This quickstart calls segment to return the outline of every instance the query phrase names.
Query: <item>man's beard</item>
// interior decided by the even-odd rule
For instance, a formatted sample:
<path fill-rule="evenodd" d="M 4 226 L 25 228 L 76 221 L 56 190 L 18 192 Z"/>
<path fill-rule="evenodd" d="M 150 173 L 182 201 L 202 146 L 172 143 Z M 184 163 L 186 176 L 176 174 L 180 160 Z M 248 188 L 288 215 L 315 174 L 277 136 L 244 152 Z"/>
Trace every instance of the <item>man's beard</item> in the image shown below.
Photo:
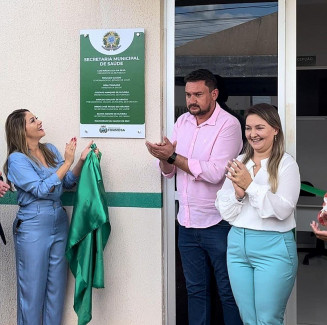
<path fill-rule="evenodd" d="M 197 116 L 201 116 L 207 114 L 209 111 L 210 113 L 210 105 L 206 108 L 208 109 L 201 109 L 200 106 L 193 104 L 188 106 L 188 110 L 191 115 Z M 195 107 L 199 109 L 198 111 L 193 111 L 193 112 L 189 109 L 193 107 L 194 107 Z"/>

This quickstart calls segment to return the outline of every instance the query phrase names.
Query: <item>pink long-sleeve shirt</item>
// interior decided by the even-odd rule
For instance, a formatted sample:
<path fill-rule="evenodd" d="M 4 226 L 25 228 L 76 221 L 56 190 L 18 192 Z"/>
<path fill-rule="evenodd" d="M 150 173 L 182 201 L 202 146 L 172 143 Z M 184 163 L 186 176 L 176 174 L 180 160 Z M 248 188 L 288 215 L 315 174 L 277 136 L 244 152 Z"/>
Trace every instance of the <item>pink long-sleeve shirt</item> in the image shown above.
<path fill-rule="evenodd" d="M 188 158 L 188 166 L 193 176 L 174 166 L 172 173 L 162 175 L 170 178 L 177 174 L 177 188 L 179 204 L 178 220 L 181 225 L 190 228 L 206 228 L 215 225 L 221 221 L 221 217 L 215 206 L 216 193 L 222 187 L 225 177 L 227 162 L 232 159 L 238 156 L 242 147 L 241 127 L 239 121 L 233 116 L 225 111 L 216 103 L 216 107 L 210 118 L 198 126 L 195 117 L 189 113 L 182 114 L 175 123 L 173 135 L 171 141 L 177 141 L 176 153 Z"/>

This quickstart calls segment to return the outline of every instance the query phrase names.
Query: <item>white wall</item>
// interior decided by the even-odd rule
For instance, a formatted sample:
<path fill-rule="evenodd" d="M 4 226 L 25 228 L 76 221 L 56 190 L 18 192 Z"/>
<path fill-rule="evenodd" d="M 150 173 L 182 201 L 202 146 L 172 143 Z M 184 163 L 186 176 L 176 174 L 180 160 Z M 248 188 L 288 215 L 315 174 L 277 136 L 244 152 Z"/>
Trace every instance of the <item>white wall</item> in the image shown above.
<path fill-rule="evenodd" d="M 87 0 L 82 2 L 74 0 L 41 1 L 29 0 L 20 1 L 16 0 L 8 1 L 0 0 L 0 57 L 1 67 L 0 84 L 1 104 L 0 127 L 0 165 L 5 161 L 6 149 L 3 129 L 6 117 L 13 109 L 28 108 L 42 120 L 46 133 L 45 141 L 54 143 L 62 153 L 65 144 L 71 137 L 79 135 L 79 29 L 118 28 L 145 28 L 145 71 L 146 137 L 156 142 L 160 137 L 162 126 L 161 116 L 162 102 L 162 69 L 160 64 L 162 59 L 162 5 L 160 0 L 143 0 L 137 1 L 115 0 Z M 163 291 L 162 264 L 162 230 L 161 209 L 137 208 L 119 208 L 109 208 L 112 231 L 105 252 L 105 289 L 93 290 L 93 319 L 90 324 L 154 325 L 162 323 L 163 308 L 162 303 Z M 161 193 L 161 176 L 155 168 L 142 139 L 94 139 L 103 154 L 101 162 L 106 192 L 136 192 Z M 11 325 L 16 324 L 16 295 L 14 253 L 11 231 L 11 226 L 17 207 L 13 205 L 0 205 L 0 219 L 5 229 L 8 241 L 7 246 L 0 246 L 0 314 L 1 324 Z M 65 311 L 64 324 L 76 324 L 76 318 L 72 307 L 74 280 L 70 277 Z M 78 139 L 78 154 L 89 140 L 85 139 Z"/>

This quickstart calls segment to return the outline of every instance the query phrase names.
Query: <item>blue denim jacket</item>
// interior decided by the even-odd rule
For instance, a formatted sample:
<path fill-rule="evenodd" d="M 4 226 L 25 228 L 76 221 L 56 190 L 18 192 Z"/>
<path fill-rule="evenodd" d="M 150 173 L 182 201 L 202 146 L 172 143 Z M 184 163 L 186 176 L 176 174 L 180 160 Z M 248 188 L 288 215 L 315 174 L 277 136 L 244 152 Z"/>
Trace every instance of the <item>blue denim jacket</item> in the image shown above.
<path fill-rule="evenodd" d="M 46 167 L 41 164 L 38 164 L 23 153 L 17 152 L 10 154 L 8 161 L 8 179 L 14 184 L 17 191 L 17 197 L 18 205 L 25 206 L 40 199 L 46 200 L 59 201 L 63 192 L 63 188 L 69 189 L 75 185 L 78 178 L 70 171 L 67 172 L 63 180 L 60 180 L 56 173 L 58 169 L 64 162 L 63 158 L 55 146 L 51 144 L 47 144 L 47 146 L 55 155 L 55 159 L 58 164 L 54 167 Z"/>

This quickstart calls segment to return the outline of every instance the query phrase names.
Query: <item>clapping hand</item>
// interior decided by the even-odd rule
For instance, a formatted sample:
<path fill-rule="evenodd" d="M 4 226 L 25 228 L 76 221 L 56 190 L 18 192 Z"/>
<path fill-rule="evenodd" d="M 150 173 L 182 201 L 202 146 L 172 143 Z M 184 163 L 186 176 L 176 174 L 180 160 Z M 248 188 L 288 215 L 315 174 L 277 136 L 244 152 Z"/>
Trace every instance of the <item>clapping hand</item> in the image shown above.
<path fill-rule="evenodd" d="M 3 197 L 5 194 L 10 188 L 10 186 L 6 183 L 3 181 L 2 173 L 0 171 L 0 197 Z"/>
<path fill-rule="evenodd" d="M 65 151 L 64 156 L 65 161 L 71 165 L 72 165 L 74 161 L 75 154 L 77 142 L 76 136 L 69 141 L 69 143 L 66 143 Z"/>
<path fill-rule="evenodd" d="M 252 178 L 250 174 L 245 165 L 241 162 L 235 159 L 232 160 L 234 161 L 228 161 L 228 164 L 226 168 L 228 172 L 226 175 L 227 179 L 228 178 L 239 187 L 243 189 L 244 190 L 246 190 L 249 185 L 251 184 L 252 180 Z"/>
<path fill-rule="evenodd" d="M 319 225 L 316 221 L 312 221 L 310 224 L 311 227 L 317 238 L 322 240 L 327 241 L 327 231 L 325 230 L 321 230 L 319 229 Z"/>
<path fill-rule="evenodd" d="M 324 225 L 322 226 L 327 226 L 327 211 L 323 210 L 320 212 L 319 212 L 317 217 L 319 224 Z"/>
<path fill-rule="evenodd" d="M 167 137 L 163 137 L 163 141 L 159 143 L 151 143 L 147 141 L 146 140 L 146 145 L 148 150 L 151 155 L 163 161 L 167 161 L 168 158 L 173 154 L 176 149 L 176 146 L 177 142 L 171 143 Z"/>

